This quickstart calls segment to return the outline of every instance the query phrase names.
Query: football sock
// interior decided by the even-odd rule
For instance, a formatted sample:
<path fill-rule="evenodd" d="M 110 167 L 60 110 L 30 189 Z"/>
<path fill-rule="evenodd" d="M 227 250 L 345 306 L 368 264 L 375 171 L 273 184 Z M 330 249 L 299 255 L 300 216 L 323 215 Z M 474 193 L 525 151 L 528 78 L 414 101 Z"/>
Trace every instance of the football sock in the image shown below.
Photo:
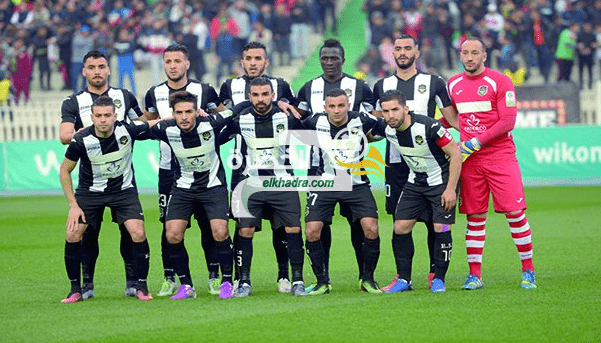
<path fill-rule="evenodd" d="M 205 260 L 209 274 L 209 279 L 218 278 L 219 276 L 220 261 L 219 258 L 218 253 L 216 250 L 216 242 L 213 236 L 209 220 L 203 216 L 203 219 L 197 220 L 201 233 L 201 245 L 203 249 Z"/>
<path fill-rule="evenodd" d="M 411 233 L 405 234 L 399 234 L 393 233 L 393 237 L 392 242 L 396 265 L 397 269 L 397 273 L 400 279 L 404 279 L 409 282 L 411 281 L 412 265 L 412 261 L 414 254 L 414 245 L 413 238 Z"/>
<path fill-rule="evenodd" d="M 290 261 L 292 272 L 292 282 L 303 281 L 303 273 L 304 251 L 303 246 L 302 235 L 299 231 L 298 233 L 287 233 L 288 249 L 288 253 Z"/>
<path fill-rule="evenodd" d="M 81 242 L 81 264 L 83 275 L 83 283 L 94 283 L 94 277 L 96 262 L 98 258 L 99 254 L 98 235 L 100 227 L 100 220 L 96 227 L 88 226 L 83 235 Z"/>
<path fill-rule="evenodd" d="M 240 238 L 239 234 L 239 230 L 236 228 L 234 233 L 233 240 L 234 258 L 235 256 L 234 263 L 234 274 L 233 279 L 236 280 L 240 280 L 240 271 L 241 265 L 242 251 L 240 250 L 239 243 L 240 245 L 239 238 Z"/>
<path fill-rule="evenodd" d="M 467 260 L 470 270 L 469 275 L 475 274 L 481 279 L 481 269 L 483 250 L 485 243 L 485 230 L 486 218 L 475 217 L 467 215 L 467 230 L 465 235 L 467 255 Z"/>
<path fill-rule="evenodd" d="M 364 234 L 363 229 L 361 225 L 360 220 L 356 220 L 355 222 L 351 222 L 349 218 L 349 223 L 351 231 L 351 242 L 354 250 L 359 272 L 359 279 L 363 279 L 363 270 L 364 262 L 363 245 L 365 237 Z"/>
<path fill-rule="evenodd" d="M 331 243 L 331 225 L 326 223 L 325 222 L 323 226 L 321 232 L 320 239 L 322 243 L 324 258 L 324 264 L 327 277 L 329 281 L 329 262 Z"/>
<path fill-rule="evenodd" d="M 428 234 L 427 235 L 427 242 L 429 254 L 429 258 L 430 267 L 429 272 L 431 273 L 435 273 L 435 267 L 437 255 L 435 245 L 435 234 L 433 222 L 429 221 L 428 221 L 424 223 L 427 229 Z"/>
<path fill-rule="evenodd" d="M 329 280 L 326 277 L 324 261 L 323 247 L 321 242 L 322 241 L 318 240 L 313 242 L 306 241 L 306 246 L 307 254 L 309 258 L 311 265 L 313 271 L 316 277 L 319 284 L 328 283 Z"/>
<path fill-rule="evenodd" d="M 65 241 L 65 245 L 64 258 L 67 275 L 70 281 L 71 285 L 71 292 L 81 292 L 81 276 L 80 261 L 81 263 L 80 248 L 81 242 L 71 242 Z"/>
<path fill-rule="evenodd" d="M 451 231 L 447 231 L 445 232 L 435 233 L 435 251 L 436 255 L 435 266 L 435 277 L 445 282 L 445 277 L 449 266 L 452 248 L 452 238 Z"/>
<path fill-rule="evenodd" d="M 374 272 L 376 268 L 379 259 L 380 251 L 380 240 L 378 236 L 377 238 L 373 239 L 364 238 L 364 242 L 362 251 L 364 264 L 363 267 L 363 272 L 362 279 L 369 281 L 374 281 Z"/>
<path fill-rule="evenodd" d="M 169 253 L 169 244 L 166 237 L 166 225 L 167 224 L 163 223 L 163 228 L 161 236 L 161 254 L 164 272 L 164 277 L 171 281 L 175 281 L 175 273 L 174 269 Z"/>
<path fill-rule="evenodd" d="M 251 265 L 253 253 L 253 247 L 252 238 L 248 238 L 240 236 L 238 238 L 238 249 L 236 252 L 237 256 L 237 260 L 239 264 L 240 270 L 239 276 L 240 280 L 240 283 L 248 283 L 250 286 L 250 275 Z"/>
<path fill-rule="evenodd" d="M 132 242 L 134 261 L 134 268 L 135 277 L 137 282 L 136 287 L 138 290 L 142 290 L 146 291 L 147 289 L 146 285 L 149 268 L 149 256 L 150 252 L 148 243 L 147 239 L 142 242 Z"/>
<path fill-rule="evenodd" d="M 136 280 L 134 269 L 133 243 L 131 236 L 127 230 L 124 224 L 119 225 L 120 235 L 120 252 L 124 262 L 126 279 L 128 285 L 133 284 Z"/>
<path fill-rule="evenodd" d="M 281 278 L 289 279 L 289 264 L 287 242 L 287 236 L 284 227 L 280 227 L 272 230 L 272 241 L 278 265 L 278 280 Z"/>
<path fill-rule="evenodd" d="M 531 239 L 531 233 L 530 226 L 523 210 L 518 213 L 513 215 L 509 214 L 505 214 L 509 223 L 511 234 L 517 248 L 522 265 L 522 272 L 528 269 L 534 271 L 534 268 L 532 260 L 533 254 L 533 249 Z"/>
<path fill-rule="evenodd" d="M 189 268 L 189 257 L 186 249 L 184 243 L 184 239 L 180 242 L 175 244 L 169 244 L 169 257 L 174 267 L 175 272 L 178 276 L 181 284 L 185 284 L 193 286 Z"/>
<path fill-rule="evenodd" d="M 215 242 L 215 253 L 217 256 L 219 261 L 219 265 L 221 269 L 222 277 L 222 282 L 232 282 L 233 258 L 233 251 L 232 242 L 230 236 L 223 241 L 219 242 Z"/>

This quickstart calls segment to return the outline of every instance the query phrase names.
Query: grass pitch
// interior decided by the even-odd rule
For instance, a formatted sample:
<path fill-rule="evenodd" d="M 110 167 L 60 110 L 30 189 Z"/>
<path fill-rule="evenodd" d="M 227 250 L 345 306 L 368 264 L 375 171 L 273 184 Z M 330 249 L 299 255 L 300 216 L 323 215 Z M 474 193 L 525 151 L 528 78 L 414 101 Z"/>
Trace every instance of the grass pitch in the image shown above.
<path fill-rule="evenodd" d="M 530 188 L 526 190 L 529 207 L 527 212 L 533 233 L 535 263 L 539 288 L 531 291 L 520 289 L 520 263 L 504 216 L 491 213 L 487 222 L 487 235 L 483 271 L 484 289 L 471 292 L 460 290 L 467 272 L 464 240 L 465 218 L 461 215 L 453 228 L 454 248 L 451 265 L 447 278 L 447 293 L 431 294 L 427 288 L 427 252 L 423 225 L 418 224 L 414 232 L 416 247 L 413 277 L 415 291 L 398 294 L 371 295 L 360 293 L 357 282 L 357 269 L 346 224 L 339 216 L 334 224 L 331 269 L 333 292 L 325 296 L 297 298 L 276 292 L 276 265 L 269 229 L 256 234 L 252 273 L 253 294 L 250 298 L 221 300 L 206 293 L 207 274 L 200 246 L 200 234 L 195 224 L 186 234 L 186 244 L 190 255 L 192 275 L 199 295 L 197 299 L 180 301 L 158 298 L 148 303 L 124 297 L 124 272 L 118 246 L 118 229 L 106 219 L 100 237 L 101 252 L 96 271 L 96 298 L 75 304 L 60 304 L 69 289 L 63 262 L 64 233 L 67 205 L 62 196 L 0 198 L 0 317 L 1 327 L 0 342 L 121 342 L 125 341 L 162 342 L 382 342 L 394 340 L 411 341 L 598 341 L 601 328 L 601 292 L 597 283 L 601 280 L 601 206 L 601 187 L 572 187 L 568 188 Z M 142 195 L 151 252 L 149 283 L 152 293 L 156 293 L 162 280 L 160 253 L 160 228 L 155 195 Z M 375 278 L 382 285 L 387 284 L 395 273 L 391 244 L 391 217 L 382 214 L 380 219 L 382 251 Z M 310 283 L 314 279 L 307 260 L 305 266 L 305 282 Z M 375 192 L 383 214 L 384 198 L 382 192 Z"/>

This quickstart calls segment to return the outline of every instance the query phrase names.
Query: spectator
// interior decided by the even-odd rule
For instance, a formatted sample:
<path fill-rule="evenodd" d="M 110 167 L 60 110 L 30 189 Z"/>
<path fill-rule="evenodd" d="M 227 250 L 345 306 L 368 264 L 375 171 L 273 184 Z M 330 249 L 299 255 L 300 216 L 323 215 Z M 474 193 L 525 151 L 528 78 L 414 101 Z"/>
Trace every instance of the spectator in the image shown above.
<path fill-rule="evenodd" d="M 23 1 L 17 6 L 16 6 L 12 16 L 9 22 L 18 27 L 22 27 L 29 28 L 33 21 L 34 16 L 32 11 L 33 7 L 31 3 Z"/>
<path fill-rule="evenodd" d="M 356 63 L 356 69 L 363 70 L 366 74 L 366 79 L 365 81 L 369 84 L 373 84 L 376 80 L 385 76 L 382 70 L 383 62 L 378 49 L 376 46 L 370 45 L 367 52 L 362 55 Z M 361 67 L 366 64 L 367 68 L 365 72 L 365 67 Z"/>
<path fill-rule="evenodd" d="M 254 29 L 249 38 L 250 42 L 256 41 L 265 45 L 267 54 L 266 58 L 271 61 L 273 58 L 273 52 L 272 46 L 273 36 L 272 31 L 268 29 L 260 19 L 253 24 Z M 270 75 L 272 70 L 272 66 L 270 62 L 267 67 L 266 74 Z"/>
<path fill-rule="evenodd" d="M 276 7 L 276 13 L 274 17 L 274 26 L 272 31 L 274 39 L 275 45 L 276 50 L 279 55 L 279 62 L 280 66 L 284 66 L 284 55 L 288 56 L 287 57 L 285 65 L 290 65 L 290 41 L 291 25 L 290 16 L 286 12 L 285 5 L 282 4 Z"/>
<path fill-rule="evenodd" d="M 107 63 L 110 68 L 110 63 L 113 52 L 114 37 L 113 32 L 110 28 L 109 23 L 104 21 L 99 23 L 93 36 L 94 38 L 94 48 L 99 51 L 106 55 L 107 59 Z M 107 81 L 110 85 L 110 75 Z"/>
<path fill-rule="evenodd" d="M 120 29 L 117 39 L 113 46 L 117 55 L 118 67 L 119 88 L 124 88 L 124 79 L 127 74 L 130 86 L 129 90 L 135 95 L 136 93 L 136 87 L 134 75 L 135 71 L 134 54 L 136 47 L 135 40 L 134 38 L 127 29 Z"/>
<path fill-rule="evenodd" d="M 330 17 L 331 25 L 331 32 L 335 35 L 337 34 L 336 5 L 336 0 L 314 0 L 315 12 L 318 16 L 321 26 L 318 32 L 325 32 L 327 29 L 328 16 Z"/>
<path fill-rule="evenodd" d="M 569 4 L 566 11 L 562 13 L 562 18 L 564 21 L 564 23 L 570 23 L 574 22 L 580 25 L 584 24 L 587 20 L 587 12 L 580 7 L 579 3 L 586 5 L 585 1 L 574 0 L 570 0 Z"/>
<path fill-rule="evenodd" d="M 33 17 L 32 22 L 36 25 L 45 25 L 49 22 L 50 18 L 50 12 L 46 6 L 44 0 L 36 0 L 32 11 Z"/>
<path fill-rule="evenodd" d="M 292 23 L 291 27 L 290 46 L 291 57 L 294 59 L 299 58 L 306 58 L 308 55 L 308 47 L 309 27 L 310 10 L 306 0 L 296 0 L 291 12 L 291 19 Z"/>
<path fill-rule="evenodd" d="M 232 73 L 232 69 L 233 63 L 236 57 L 234 50 L 236 45 L 235 38 L 229 31 L 227 22 L 221 22 L 220 27 L 220 31 L 217 37 L 216 42 L 216 53 L 218 60 L 218 64 L 216 77 L 217 79 L 217 83 L 222 83 L 222 75 L 228 75 Z"/>
<path fill-rule="evenodd" d="M 273 32 L 273 25 L 274 17 L 272 7 L 270 4 L 265 4 L 261 5 L 260 10 L 259 20 L 264 24 L 265 28 Z"/>
<path fill-rule="evenodd" d="M 385 37 L 392 38 L 392 33 L 390 29 L 386 24 L 384 20 L 383 13 L 376 11 L 371 14 L 371 45 L 379 46 L 383 38 Z"/>
<path fill-rule="evenodd" d="M 582 28 L 582 32 L 578 35 L 577 48 L 578 46 L 579 80 L 580 89 L 584 89 L 584 83 L 583 74 L 585 67 L 588 72 L 588 88 L 592 90 L 592 82 L 593 80 L 592 71 L 594 64 L 594 57 L 596 52 L 597 46 L 596 36 L 593 32 L 593 25 L 589 22 L 585 22 Z"/>
<path fill-rule="evenodd" d="M 564 29 L 561 33 L 559 37 L 557 48 L 555 55 L 558 67 L 558 81 L 570 81 L 570 77 L 574 60 L 577 40 L 577 36 L 580 30 L 579 24 L 575 22 L 572 22 L 569 28 Z"/>
<path fill-rule="evenodd" d="M 140 39 L 140 45 L 142 45 L 149 56 L 153 78 L 153 83 L 156 84 L 160 83 L 163 72 L 163 53 L 167 46 L 168 46 L 172 43 L 172 39 L 167 29 L 166 19 L 157 19 L 151 22 L 150 26 L 145 29 Z"/>
<path fill-rule="evenodd" d="M 227 7 L 225 3 L 221 3 L 218 11 L 216 15 L 212 19 L 210 23 L 210 35 L 212 40 L 215 41 L 222 32 L 223 28 L 223 24 L 226 24 L 225 29 L 227 33 L 233 37 L 237 37 L 240 31 L 239 27 L 235 20 L 229 15 Z"/>
<path fill-rule="evenodd" d="M 406 25 L 405 29 L 405 33 L 413 36 L 419 39 L 420 34 L 423 29 L 423 24 L 424 18 L 423 14 L 419 12 L 417 7 L 413 7 L 409 8 L 409 10 L 404 13 Z"/>
<path fill-rule="evenodd" d="M 124 2 L 121 0 L 114 1 L 113 9 L 109 12 L 107 20 L 111 27 L 116 27 L 123 23 L 127 17 L 128 18 L 130 16 L 131 12 L 129 8 L 125 7 Z"/>
<path fill-rule="evenodd" d="M 538 10 L 534 10 L 530 11 L 531 23 L 527 36 L 527 39 L 532 39 L 534 48 L 536 52 L 539 69 L 545 83 L 549 82 L 549 75 L 552 64 L 551 40 L 553 27 L 551 23 L 546 18 L 542 16 Z"/>
<path fill-rule="evenodd" d="M 382 37 L 378 48 L 380 56 L 383 61 L 383 68 L 386 75 L 392 75 L 396 70 L 397 65 L 393 54 L 394 48 L 394 44 L 391 37 L 389 36 Z"/>
<path fill-rule="evenodd" d="M 91 30 L 89 26 L 84 25 L 79 29 L 79 33 L 73 36 L 71 47 L 72 47 L 71 60 L 71 77 L 70 79 L 73 90 L 76 93 L 86 87 L 86 81 L 83 77 L 82 73 L 83 65 L 83 58 L 87 52 L 93 49 L 94 45 L 93 37 L 91 35 Z M 81 87 L 77 87 L 80 75 L 82 79 Z"/>
<path fill-rule="evenodd" d="M 72 46 L 73 33 L 68 25 L 62 22 L 58 25 L 57 32 L 57 39 L 56 43 L 58 47 L 59 51 L 59 63 L 61 71 L 64 70 L 64 82 L 62 90 L 67 90 L 71 89 L 72 65 L 71 59 L 72 51 Z"/>
<path fill-rule="evenodd" d="M 235 40 L 236 42 L 236 51 L 239 56 L 242 50 L 242 47 L 248 42 L 248 38 L 252 30 L 252 26 L 249 13 L 247 12 L 247 8 L 245 0 L 236 0 L 233 5 L 229 9 L 229 13 L 238 25 L 239 30 Z"/>
<path fill-rule="evenodd" d="M 175 4 L 171 7 L 169 14 L 168 26 L 170 33 L 176 34 L 182 32 L 182 28 L 181 25 L 184 18 L 189 16 L 192 10 L 191 6 L 187 5 L 185 0 L 177 0 L 172 2 Z"/>
<path fill-rule="evenodd" d="M 448 69 L 454 69 L 453 60 L 454 51 L 453 44 L 453 37 L 455 30 L 451 21 L 451 17 L 447 9 L 447 7 L 438 5 L 440 6 L 437 9 L 437 25 L 441 34 L 442 39 L 444 40 L 444 44 L 443 44 L 446 55 Z"/>
<path fill-rule="evenodd" d="M 490 3 L 487 7 L 487 13 L 484 17 L 485 23 L 485 27 L 486 31 L 491 38 L 493 42 L 493 49 L 498 49 L 498 40 L 500 31 L 504 28 L 504 19 L 502 15 L 497 11 L 497 5 L 494 3 Z"/>
<path fill-rule="evenodd" d="M 48 56 L 48 47 L 51 35 L 47 27 L 41 25 L 36 31 L 36 35 L 32 38 L 31 43 L 33 47 L 33 54 L 34 60 L 38 65 L 40 89 L 44 91 L 52 90 L 51 83 L 51 70 L 49 61 Z M 47 81 L 45 86 L 43 81 L 45 77 Z"/>
<path fill-rule="evenodd" d="M 13 57 L 12 81 L 13 86 L 14 84 L 15 94 L 15 104 L 18 105 L 22 94 L 23 94 L 25 104 L 30 100 L 30 83 L 33 67 L 33 58 L 29 53 L 22 40 L 18 39 L 14 43 Z"/>
<path fill-rule="evenodd" d="M 204 19 L 198 14 L 193 14 L 191 17 L 190 28 L 190 32 L 195 38 L 196 45 L 195 49 L 189 49 L 189 59 L 191 63 L 190 69 L 195 73 L 195 78 L 201 82 L 206 71 L 204 56 L 204 52 L 207 47 L 207 41 L 210 47 L 209 32 L 207 24 Z"/>
<path fill-rule="evenodd" d="M 436 13 L 436 9 L 432 3 L 426 5 L 425 9 L 425 13 L 423 21 L 423 26 L 422 37 L 420 37 L 420 42 L 423 42 L 425 40 L 430 40 L 430 42 L 435 41 L 440 34 L 438 24 L 438 19 Z"/>

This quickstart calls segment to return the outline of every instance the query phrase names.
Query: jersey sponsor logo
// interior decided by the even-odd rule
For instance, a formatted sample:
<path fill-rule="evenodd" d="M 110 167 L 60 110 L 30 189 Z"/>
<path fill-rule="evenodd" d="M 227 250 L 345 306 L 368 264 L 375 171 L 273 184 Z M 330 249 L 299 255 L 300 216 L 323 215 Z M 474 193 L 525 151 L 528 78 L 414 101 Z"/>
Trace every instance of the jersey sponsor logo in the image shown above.
<path fill-rule="evenodd" d="M 465 122 L 469 125 L 465 127 L 466 132 L 467 131 L 472 132 L 480 132 L 485 131 L 487 127 L 484 125 L 480 126 L 480 120 L 473 114 L 471 114 L 469 118 Z"/>
<path fill-rule="evenodd" d="M 426 92 L 427 88 L 425 84 L 420 84 L 417 89 L 420 94 L 424 94 Z"/>
<path fill-rule="evenodd" d="M 120 109 L 121 108 L 123 104 L 122 104 L 121 100 L 118 99 L 114 99 L 113 101 L 116 109 Z"/>
<path fill-rule="evenodd" d="M 209 131 L 202 133 L 203 140 L 208 141 L 211 139 L 211 132 Z"/>
<path fill-rule="evenodd" d="M 351 89 L 349 88 L 347 88 L 344 90 L 348 97 L 351 97 L 353 93 Z"/>
<path fill-rule="evenodd" d="M 311 94 L 322 94 L 323 92 L 323 90 L 312 90 Z"/>
<path fill-rule="evenodd" d="M 87 152 L 90 152 L 97 149 L 101 149 L 102 148 L 98 145 L 95 145 L 87 148 Z M 76 140 L 71 140 L 74 141 Z"/>
<path fill-rule="evenodd" d="M 169 100 L 168 97 L 157 97 L 156 100 L 158 102 L 163 101 L 167 101 Z"/>
<path fill-rule="evenodd" d="M 243 94 L 245 92 L 243 91 L 237 90 L 239 91 L 233 91 L 232 94 L 233 95 Z"/>
<path fill-rule="evenodd" d="M 505 98 L 506 106 L 509 107 L 516 107 L 516 99 L 515 92 L 511 91 L 507 91 L 505 94 Z"/>
<path fill-rule="evenodd" d="M 488 86 L 483 86 L 485 85 L 478 87 L 478 95 L 483 96 L 487 94 L 488 90 Z"/>
<path fill-rule="evenodd" d="M 79 109 L 80 113 L 88 110 L 91 109 L 92 105 L 83 105 L 85 106 L 80 106 Z"/>
<path fill-rule="evenodd" d="M 107 171 L 111 173 L 119 171 L 120 167 L 121 168 L 120 164 L 119 164 L 114 161 L 110 163 L 110 164 L 106 169 Z"/>
<path fill-rule="evenodd" d="M 416 144 L 421 145 L 424 143 L 424 140 L 422 136 L 421 135 L 417 135 L 415 138 L 415 140 Z"/>
<path fill-rule="evenodd" d="M 241 131 L 254 131 L 254 129 L 252 128 L 240 128 Z"/>
<path fill-rule="evenodd" d="M 120 138 L 120 142 L 122 145 L 126 145 L 127 144 L 129 140 L 128 137 L 124 136 Z"/>
<path fill-rule="evenodd" d="M 283 124 L 278 124 L 276 127 L 276 131 L 279 133 L 283 132 L 284 130 L 285 129 Z"/>

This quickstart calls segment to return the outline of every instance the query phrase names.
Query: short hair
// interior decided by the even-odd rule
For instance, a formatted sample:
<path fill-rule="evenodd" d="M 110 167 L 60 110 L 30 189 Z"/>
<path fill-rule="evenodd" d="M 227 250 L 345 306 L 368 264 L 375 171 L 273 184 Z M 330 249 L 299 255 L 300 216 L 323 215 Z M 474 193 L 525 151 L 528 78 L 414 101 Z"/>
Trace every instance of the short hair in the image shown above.
<path fill-rule="evenodd" d="M 267 49 L 265 45 L 259 42 L 255 41 L 248 42 L 250 43 L 245 44 L 242 50 L 244 52 L 251 49 L 263 49 L 267 54 Z"/>
<path fill-rule="evenodd" d="M 176 43 L 168 46 L 163 53 L 163 57 L 167 52 L 182 52 L 185 56 L 187 60 L 189 57 L 189 53 L 187 47 L 181 44 Z"/>
<path fill-rule="evenodd" d="M 181 103 L 188 102 L 193 103 L 195 109 L 197 108 L 198 100 L 198 96 L 187 91 L 178 91 L 173 93 L 169 96 L 169 103 L 171 108 L 174 109 L 176 104 Z"/>
<path fill-rule="evenodd" d="M 92 114 L 93 112 L 93 108 L 99 106 L 111 106 L 113 110 L 114 113 L 115 109 L 115 105 L 113 99 L 108 96 L 100 96 L 94 100 L 92 106 Z"/>
<path fill-rule="evenodd" d="M 107 61 L 107 65 L 109 61 L 105 54 L 101 52 L 98 50 L 94 49 L 85 54 L 83 58 L 83 64 L 85 64 L 88 59 L 91 58 L 103 58 Z"/>
<path fill-rule="evenodd" d="M 394 90 L 389 90 L 383 93 L 381 97 L 380 98 L 380 103 L 396 100 L 402 105 L 406 105 L 406 96 L 401 92 L 399 90 L 393 89 Z"/>
<path fill-rule="evenodd" d="M 345 55 L 344 47 L 343 49 L 343 47 L 339 40 L 338 40 L 334 38 L 329 38 L 331 39 L 327 39 L 321 47 L 319 51 L 320 56 L 322 51 L 325 48 L 336 48 L 340 49 L 342 56 L 343 59 Z"/>
<path fill-rule="evenodd" d="M 260 86 L 269 85 L 271 90 L 273 91 L 273 86 L 271 80 L 268 79 L 268 78 L 261 76 L 254 78 L 251 82 L 250 87 L 256 86 Z"/>
<path fill-rule="evenodd" d="M 395 38 L 395 41 L 401 39 L 411 39 L 414 43 L 415 46 L 419 48 L 419 45 L 417 40 L 413 35 L 407 34 L 401 34 Z"/>
<path fill-rule="evenodd" d="M 345 91 L 340 88 L 332 88 L 326 93 L 326 97 L 336 97 L 341 96 L 343 95 L 348 97 L 348 95 Z"/>
<path fill-rule="evenodd" d="M 470 41 L 476 41 L 480 43 L 482 47 L 484 53 L 487 49 L 486 44 L 482 38 L 474 36 L 470 36 L 472 37 L 467 37 L 461 44 L 462 46 L 465 42 Z"/>

